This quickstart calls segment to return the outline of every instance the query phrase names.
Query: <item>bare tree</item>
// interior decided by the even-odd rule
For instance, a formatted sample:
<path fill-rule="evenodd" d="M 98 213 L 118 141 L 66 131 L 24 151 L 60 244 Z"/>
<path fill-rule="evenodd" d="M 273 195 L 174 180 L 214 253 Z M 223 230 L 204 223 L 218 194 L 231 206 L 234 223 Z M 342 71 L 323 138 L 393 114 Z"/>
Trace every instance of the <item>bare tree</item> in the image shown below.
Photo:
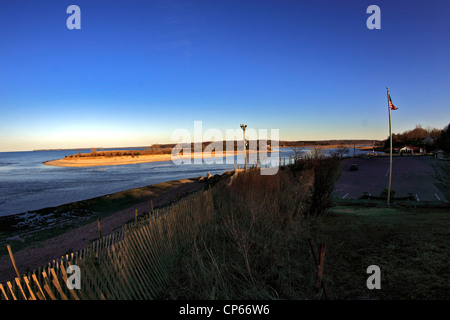
<path fill-rule="evenodd" d="M 324 153 L 322 149 L 315 147 L 311 150 L 311 153 L 312 157 L 317 159 L 318 158 L 322 158 L 324 157 Z"/>
<path fill-rule="evenodd" d="M 294 153 L 294 160 L 298 160 L 303 158 L 304 156 L 304 149 L 306 148 L 302 147 L 291 147 L 291 149 Z"/>
<path fill-rule="evenodd" d="M 336 151 L 335 150 L 335 155 L 340 158 L 342 158 L 344 155 L 349 153 L 349 149 L 344 145 L 338 145 Z"/>

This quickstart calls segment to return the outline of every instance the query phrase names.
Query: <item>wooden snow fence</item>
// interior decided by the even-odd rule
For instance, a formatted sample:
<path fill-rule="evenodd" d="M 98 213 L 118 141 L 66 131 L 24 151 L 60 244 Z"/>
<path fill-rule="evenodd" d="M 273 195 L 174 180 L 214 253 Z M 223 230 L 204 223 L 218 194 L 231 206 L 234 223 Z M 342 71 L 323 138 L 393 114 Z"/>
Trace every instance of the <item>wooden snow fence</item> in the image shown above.
<path fill-rule="evenodd" d="M 52 262 L 45 266 L 16 278 L 0 285 L 0 300 L 133 300 L 156 299 L 164 289 L 169 276 L 168 272 L 183 247 L 192 244 L 202 225 L 214 217 L 214 210 L 211 190 L 197 192 L 174 204 L 170 207 L 155 210 L 129 224 L 124 225 L 120 232 L 107 236 L 93 242 L 86 248 L 78 252 L 66 255 Z M 81 289 L 69 289 L 67 283 L 72 274 L 67 272 L 67 268 L 72 265 L 79 266 Z"/>

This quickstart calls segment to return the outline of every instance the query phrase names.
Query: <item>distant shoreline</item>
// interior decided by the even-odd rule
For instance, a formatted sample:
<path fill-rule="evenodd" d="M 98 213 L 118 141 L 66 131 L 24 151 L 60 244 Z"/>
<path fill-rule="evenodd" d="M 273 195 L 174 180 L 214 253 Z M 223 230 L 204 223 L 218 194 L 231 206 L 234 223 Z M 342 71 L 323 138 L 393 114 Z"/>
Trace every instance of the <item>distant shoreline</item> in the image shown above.
<path fill-rule="evenodd" d="M 119 156 L 109 157 L 102 156 L 82 157 L 68 157 L 61 159 L 47 161 L 43 163 L 44 165 L 60 167 L 81 167 L 104 166 L 121 165 L 145 163 L 155 162 L 172 161 L 172 154 L 152 154 L 150 155 Z M 206 152 L 199 153 L 191 152 L 190 159 L 200 158 L 207 159 L 217 157 L 223 157 L 241 154 L 244 153 L 241 151 L 224 151 L 221 153 L 204 153 Z M 284 146 L 278 148 L 307 148 L 328 149 L 342 147 L 349 148 L 353 148 L 353 146 L 345 145 L 312 145 L 308 146 L 296 147 L 292 146 L 288 147 Z M 371 150 L 373 147 L 363 147 L 359 145 L 355 146 L 360 150 Z M 173 159 L 188 159 L 189 156 L 181 156 L 180 157 L 176 157 Z M 253 153 L 256 151 L 248 151 L 248 152 Z"/>
<path fill-rule="evenodd" d="M 371 150 L 375 147 L 371 146 L 366 145 L 368 144 L 331 144 L 329 145 L 315 145 L 295 146 L 282 146 L 282 148 L 307 148 L 326 149 L 334 149 L 343 147 L 348 149 L 356 147 L 359 150 Z"/>
<path fill-rule="evenodd" d="M 225 151 L 220 153 L 204 153 L 206 152 L 198 153 L 193 153 L 189 156 L 181 156 L 172 158 L 171 154 L 142 155 L 136 156 L 126 156 L 104 157 L 96 157 L 68 158 L 47 161 L 42 163 L 49 166 L 66 167 L 79 167 L 102 166 L 121 165 L 168 161 L 177 160 L 201 158 L 205 159 L 217 157 L 223 157 L 243 154 L 243 152 L 233 151 Z"/>

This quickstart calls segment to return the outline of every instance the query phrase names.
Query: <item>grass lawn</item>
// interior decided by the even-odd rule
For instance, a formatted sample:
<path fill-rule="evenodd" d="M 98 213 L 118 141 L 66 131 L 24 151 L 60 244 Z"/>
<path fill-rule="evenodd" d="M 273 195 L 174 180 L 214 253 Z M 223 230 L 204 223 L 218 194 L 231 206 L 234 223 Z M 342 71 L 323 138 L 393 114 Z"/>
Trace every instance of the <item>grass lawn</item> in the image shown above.
<path fill-rule="evenodd" d="M 324 274 L 327 281 L 328 293 L 331 299 L 353 299 L 363 297 L 383 300 L 398 299 L 450 299 L 450 213 L 448 208 L 421 208 L 415 209 L 347 206 L 337 206 L 330 209 L 327 215 L 323 217 L 309 230 L 309 234 L 317 245 L 322 242 L 326 243 L 325 265 Z M 369 276 L 366 272 L 369 265 L 377 265 L 381 270 L 381 290 L 369 290 L 365 284 Z"/>

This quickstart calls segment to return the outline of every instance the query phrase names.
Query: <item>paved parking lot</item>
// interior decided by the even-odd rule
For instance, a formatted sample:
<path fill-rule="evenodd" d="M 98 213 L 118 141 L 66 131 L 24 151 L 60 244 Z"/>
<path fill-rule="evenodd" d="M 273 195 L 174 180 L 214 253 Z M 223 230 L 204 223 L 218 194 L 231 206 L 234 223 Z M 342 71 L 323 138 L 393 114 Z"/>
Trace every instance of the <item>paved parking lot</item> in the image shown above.
<path fill-rule="evenodd" d="M 393 156 L 392 181 L 391 187 L 395 192 L 395 197 L 407 197 L 411 192 L 418 201 L 448 201 L 436 186 L 435 171 L 433 167 L 439 160 L 426 156 L 413 157 L 409 156 L 402 157 L 398 156 Z M 335 191 L 335 195 L 340 198 L 351 199 L 357 199 L 367 192 L 373 196 L 380 196 L 383 189 L 388 187 L 389 181 L 389 157 L 376 157 L 372 158 L 357 158 L 344 160 L 341 165 L 341 175 L 336 184 Z M 349 170 L 351 164 L 357 164 L 359 170 L 353 171 Z"/>

